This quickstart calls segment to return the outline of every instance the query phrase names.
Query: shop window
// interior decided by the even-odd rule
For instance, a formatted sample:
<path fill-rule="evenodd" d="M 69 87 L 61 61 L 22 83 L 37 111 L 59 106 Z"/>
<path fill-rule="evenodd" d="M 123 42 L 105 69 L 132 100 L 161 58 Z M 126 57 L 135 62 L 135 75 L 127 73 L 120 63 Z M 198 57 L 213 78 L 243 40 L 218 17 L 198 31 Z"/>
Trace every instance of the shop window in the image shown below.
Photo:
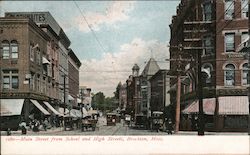
<path fill-rule="evenodd" d="M 226 33 L 225 36 L 225 52 L 235 52 L 235 34 L 233 33 Z"/>
<path fill-rule="evenodd" d="M 243 116 L 237 115 L 239 116 L 225 116 L 224 119 L 224 128 L 229 128 L 233 129 L 234 127 L 234 129 L 238 128 L 243 129 L 247 129 L 248 123 L 247 116 Z"/>
<path fill-rule="evenodd" d="M 250 81 L 248 80 L 249 74 L 249 68 L 247 63 L 243 64 L 242 68 L 243 66 L 242 71 L 242 85 L 246 85 L 250 84 Z"/>
<path fill-rule="evenodd" d="M 244 18 L 248 18 L 248 0 L 241 0 L 241 17 Z"/>
<path fill-rule="evenodd" d="M 234 86 L 235 84 L 235 66 L 233 64 L 230 64 L 226 65 L 226 66 L 224 70 L 224 82 L 225 86 Z"/>
<path fill-rule="evenodd" d="M 2 42 L 3 51 L 2 58 L 5 59 L 9 59 L 10 57 L 10 47 L 9 42 L 5 40 L 5 41 Z"/>
<path fill-rule="evenodd" d="M 225 5 L 224 9 L 225 7 L 224 13 L 225 11 L 225 18 L 226 20 L 230 20 L 234 19 L 234 7 L 235 3 L 234 5 L 234 0 L 225 0 Z"/>

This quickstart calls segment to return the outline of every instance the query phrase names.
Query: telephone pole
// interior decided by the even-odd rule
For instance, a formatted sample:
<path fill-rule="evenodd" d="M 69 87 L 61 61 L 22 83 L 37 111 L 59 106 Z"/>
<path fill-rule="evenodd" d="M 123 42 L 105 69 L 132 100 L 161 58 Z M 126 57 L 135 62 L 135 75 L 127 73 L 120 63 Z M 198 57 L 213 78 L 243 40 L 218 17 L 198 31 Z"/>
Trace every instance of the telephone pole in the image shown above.
<path fill-rule="evenodd" d="M 66 131 L 66 123 L 65 118 L 66 104 L 66 75 L 65 74 L 63 75 L 64 81 L 63 79 L 64 83 L 63 81 L 64 93 L 63 91 L 64 95 L 64 114 L 63 119 L 64 127 L 64 131 Z"/>

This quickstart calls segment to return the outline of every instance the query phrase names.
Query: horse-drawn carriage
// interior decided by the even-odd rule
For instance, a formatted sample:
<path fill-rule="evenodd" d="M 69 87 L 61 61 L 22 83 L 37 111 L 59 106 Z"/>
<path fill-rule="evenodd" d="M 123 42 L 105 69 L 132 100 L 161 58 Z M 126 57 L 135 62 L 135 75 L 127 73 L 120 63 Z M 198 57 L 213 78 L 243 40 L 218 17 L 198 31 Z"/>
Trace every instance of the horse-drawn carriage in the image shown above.
<path fill-rule="evenodd" d="M 85 118 L 82 120 L 82 129 L 81 127 L 82 131 L 86 131 L 90 129 L 93 131 L 95 131 L 97 122 L 98 120 L 97 119 Z"/>

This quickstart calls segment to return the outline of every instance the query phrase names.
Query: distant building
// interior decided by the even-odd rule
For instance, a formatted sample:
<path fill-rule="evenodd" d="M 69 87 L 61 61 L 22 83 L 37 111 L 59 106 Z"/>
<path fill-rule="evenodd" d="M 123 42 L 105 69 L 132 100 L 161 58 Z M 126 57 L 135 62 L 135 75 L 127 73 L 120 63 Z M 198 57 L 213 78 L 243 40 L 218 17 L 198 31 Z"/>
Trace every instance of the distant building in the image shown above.
<path fill-rule="evenodd" d="M 86 109 L 89 110 L 92 108 L 92 104 L 90 103 L 92 103 L 91 88 L 89 88 L 85 86 L 80 86 L 79 93 L 80 101 L 81 105 L 82 103 Z"/>
<path fill-rule="evenodd" d="M 72 99 L 71 101 L 74 107 L 78 106 L 77 101 L 78 96 L 79 92 L 78 89 L 79 91 L 79 69 L 81 65 L 81 63 L 80 61 L 75 54 L 72 49 L 70 49 L 68 55 L 68 62 L 69 76 L 70 74 L 69 79 L 69 94 Z"/>
<path fill-rule="evenodd" d="M 120 110 L 125 110 L 127 105 L 127 91 L 126 88 L 127 90 L 127 85 L 125 84 L 121 84 L 120 82 L 119 89 L 119 104 Z"/>
<path fill-rule="evenodd" d="M 140 114 L 140 104 L 141 100 L 140 87 L 140 82 L 139 71 L 140 69 L 138 65 L 136 64 L 135 64 L 132 69 L 132 75 L 130 75 L 126 82 L 127 86 L 127 100 L 126 113 L 131 115 L 133 119 L 137 116 L 136 115 Z"/>
<path fill-rule="evenodd" d="M 169 79 L 167 76 L 167 70 L 160 70 L 149 79 L 151 87 L 151 95 L 150 104 L 150 108 L 152 112 L 155 111 L 161 111 L 163 112 L 165 107 L 169 105 L 170 103 L 170 97 L 168 92 L 169 90 Z"/>
<path fill-rule="evenodd" d="M 143 70 L 140 77 L 141 89 L 141 96 L 142 98 L 140 106 L 141 112 L 142 113 L 148 117 L 152 116 L 151 115 L 150 100 L 151 102 L 151 85 L 149 80 L 160 68 L 155 59 L 154 58 L 150 58 Z"/>

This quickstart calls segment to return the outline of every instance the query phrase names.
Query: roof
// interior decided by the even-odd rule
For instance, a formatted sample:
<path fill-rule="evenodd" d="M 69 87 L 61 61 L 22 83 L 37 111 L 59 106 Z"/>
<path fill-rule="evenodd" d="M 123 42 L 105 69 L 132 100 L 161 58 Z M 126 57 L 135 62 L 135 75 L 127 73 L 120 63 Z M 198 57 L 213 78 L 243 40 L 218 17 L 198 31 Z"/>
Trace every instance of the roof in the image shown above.
<path fill-rule="evenodd" d="M 203 99 L 203 110 L 204 114 L 211 115 L 213 115 L 215 111 L 215 107 L 216 103 L 215 105 L 216 101 L 215 98 L 211 98 L 207 99 Z M 182 111 L 184 114 L 199 113 L 199 102 L 200 101 L 196 100 L 193 102 Z"/>
<path fill-rule="evenodd" d="M 142 70 L 142 75 L 146 76 L 151 75 L 151 76 L 155 74 L 160 68 L 158 64 L 157 63 L 154 58 L 150 58 L 150 59 L 144 68 L 143 72 Z"/>
<path fill-rule="evenodd" d="M 248 115 L 249 113 L 249 105 L 248 96 L 229 96 L 225 97 L 220 97 L 218 98 L 219 104 L 219 114 L 224 115 Z"/>

